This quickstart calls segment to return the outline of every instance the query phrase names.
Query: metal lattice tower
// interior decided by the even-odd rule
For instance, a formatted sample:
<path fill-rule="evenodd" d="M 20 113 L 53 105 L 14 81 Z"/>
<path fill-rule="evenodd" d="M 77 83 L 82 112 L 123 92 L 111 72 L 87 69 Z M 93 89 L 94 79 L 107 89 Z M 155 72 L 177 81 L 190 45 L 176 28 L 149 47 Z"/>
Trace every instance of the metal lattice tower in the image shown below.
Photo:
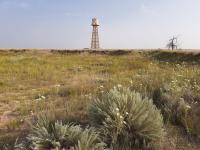
<path fill-rule="evenodd" d="M 93 18 L 92 20 L 92 24 L 91 24 L 93 27 L 92 38 L 91 45 L 91 49 L 99 49 L 100 48 L 99 43 L 99 38 L 98 31 L 99 23 L 97 18 Z"/>

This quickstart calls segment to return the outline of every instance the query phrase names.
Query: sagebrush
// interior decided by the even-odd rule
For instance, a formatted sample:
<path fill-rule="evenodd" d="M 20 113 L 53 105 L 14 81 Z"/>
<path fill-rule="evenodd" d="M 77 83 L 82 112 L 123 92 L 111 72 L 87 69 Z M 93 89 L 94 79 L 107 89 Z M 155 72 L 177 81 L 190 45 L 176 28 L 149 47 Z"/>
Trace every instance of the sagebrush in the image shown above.
<path fill-rule="evenodd" d="M 152 101 L 146 97 L 142 97 L 139 93 L 132 91 L 128 88 L 122 87 L 115 87 L 109 91 L 109 92 L 94 100 L 89 109 L 89 117 L 93 125 L 101 130 L 106 140 L 110 145 L 111 149 L 118 150 L 122 150 L 120 149 L 127 150 L 137 148 L 146 148 L 150 142 L 157 140 L 162 138 L 164 133 L 163 128 L 163 120 L 162 116 L 157 108 L 153 105 Z"/>
<path fill-rule="evenodd" d="M 33 128 L 30 134 L 22 142 L 15 145 L 15 150 L 104 150 L 106 145 L 106 144 L 101 141 L 99 134 L 94 128 L 88 128 L 82 129 L 79 125 L 67 124 L 62 124 L 64 123 L 58 121 L 56 122 L 52 122 L 46 118 L 45 117 L 39 121 Z"/>

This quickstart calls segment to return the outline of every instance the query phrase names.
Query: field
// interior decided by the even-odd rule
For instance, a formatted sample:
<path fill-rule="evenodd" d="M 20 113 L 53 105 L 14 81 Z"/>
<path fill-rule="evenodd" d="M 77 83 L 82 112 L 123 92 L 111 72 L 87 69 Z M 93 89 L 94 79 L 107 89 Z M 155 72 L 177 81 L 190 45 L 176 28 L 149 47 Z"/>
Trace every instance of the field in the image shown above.
<path fill-rule="evenodd" d="M 128 87 L 132 90 L 139 92 L 144 96 L 155 99 L 155 91 L 159 89 L 165 89 L 169 99 L 173 102 L 183 99 L 190 108 L 187 112 L 184 122 L 179 123 L 172 121 L 166 121 L 164 127 L 166 133 L 162 142 L 158 147 L 165 147 L 162 149 L 179 150 L 177 149 L 190 150 L 197 150 L 200 146 L 200 56 L 200 52 L 185 52 L 157 50 L 158 51 L 104 51 L 98 52 L 86 50 L 81 52 L 77 51 L 39 51 L 33 50 L 20 52 L 16 50 L 6 51 L 0 51 L 0 144 L 0 149 L 3 149 L 8 143 L 10 147 L 15 141 L 17 137 L 24 137 L 30 131 L 30 122 L 34 121 L 35 116 L 46 113 L 50 113 L 52 117 L 57 120 L 62 120 L 66 122 L 73 122 L 84 126 L 89 124 L 89 120 L 87 112 L 90 104 L 94 98 L 107 92 L 114 87 Z"/>

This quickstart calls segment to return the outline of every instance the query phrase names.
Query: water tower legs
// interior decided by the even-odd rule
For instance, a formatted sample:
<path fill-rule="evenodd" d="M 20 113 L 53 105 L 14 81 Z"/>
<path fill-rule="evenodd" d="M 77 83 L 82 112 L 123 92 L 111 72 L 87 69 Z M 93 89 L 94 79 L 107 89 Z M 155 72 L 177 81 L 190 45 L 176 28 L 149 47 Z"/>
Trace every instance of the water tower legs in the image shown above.
<path fill-rule="evenodd" d="M 99 49 L 99 39 L 98 30 L 98 26 L 93 26 L 92 39 L 91 45 L 91 49 Z"/>

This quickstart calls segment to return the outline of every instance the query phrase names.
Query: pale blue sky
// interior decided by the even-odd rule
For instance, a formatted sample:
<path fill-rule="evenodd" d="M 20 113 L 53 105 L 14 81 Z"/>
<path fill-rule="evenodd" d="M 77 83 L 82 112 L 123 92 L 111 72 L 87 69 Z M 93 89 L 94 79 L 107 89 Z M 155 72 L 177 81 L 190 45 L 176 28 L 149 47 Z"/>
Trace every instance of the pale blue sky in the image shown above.
<path fill-rule="evenodd" d="M 98 17 L 101 23 L 100 30 L 100 45 L 104 48 L 164 48 L 169 38 L 174 35 L 179 35 L 180 43 L 181 48 L 200 48 L 200 0 L 0 0 L 0 48 L 81 48 L 90 47 L 90 41 L 92 28 L 90 27 L 92 17 Z"/>

